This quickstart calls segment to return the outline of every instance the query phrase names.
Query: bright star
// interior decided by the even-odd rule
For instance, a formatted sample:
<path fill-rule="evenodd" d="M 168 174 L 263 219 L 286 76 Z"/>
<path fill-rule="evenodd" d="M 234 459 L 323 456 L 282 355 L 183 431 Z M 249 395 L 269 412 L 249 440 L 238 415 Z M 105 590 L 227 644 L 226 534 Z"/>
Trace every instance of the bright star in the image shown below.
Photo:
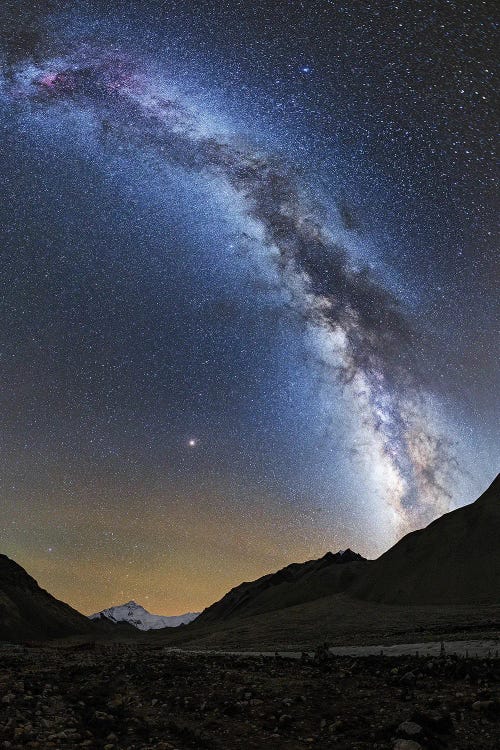
<path fill-rule="evenodd" d="M 198 441 L 194 438 L 192 438 L 188 440 L 188 446 L 192 448 L 196 447 Z"/>

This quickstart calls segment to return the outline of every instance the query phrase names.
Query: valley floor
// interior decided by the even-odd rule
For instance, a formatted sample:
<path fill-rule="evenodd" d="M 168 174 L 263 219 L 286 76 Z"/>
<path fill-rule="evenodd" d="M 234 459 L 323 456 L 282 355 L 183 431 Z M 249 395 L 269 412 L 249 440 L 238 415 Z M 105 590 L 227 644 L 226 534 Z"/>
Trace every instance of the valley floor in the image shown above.
<path fill-rule="evenodd" d="M 236 651 L 310 650 L 320 642 L 327 641 L 333 646 L 362 646 L 383 644 L 383 648 L 395 644 L 446 640 L 453 641 L 488 639 L 498 639 L 500 632 L 500 605 L 430 605 L 424 606 L 392 605 L 361 601 L 344 594 L 335 594 L 302 604 L 287 607 L 280 610 L 206 623 L 196 621 L 185 627 L 149 632 L 148 637 L 152 643 L 175 646 L 196 650 L 210 649 Z"/>
<path fill-rule="evenodd" d="M 336 748 L 340 750 L 442 750 L 497 750 L 500 746 L 500 660 L 494 657 L 466 658 L 450 654 L 443 656 L 329 656 L 321 650 L 315 659 L 292 659 L 184 652 L 138 644 L 84 643 L 55 647 L 0 646 L 0 748 L 19 750 L 23 748 L 85 748 L 107 750 L 260 750 L 265 747 L 289 750 Z"/>
<path fill-rule="evenodd" d="M 500 658 L 500 639 L 487 640 L 432 641 L 413 643 L 399 643 L 391 645 L 384 644 L 360 646 L 328 646 L 328 653 L 332 656 L 364 657 L 369 656 L 411 656 L 415 655 L 424 657 L 447 656 L 456 656 L 476 658 Z M 282 651 L 217 651 L 216 653 L 223 655 L 245 656 L 260 657 L 258 656 L 271 657 L 278 655 L 284 658 L 302 659 L 305 655 L 315 658 L 315 651 L 296 651 L 287 649 Z M 202 651 L 192 651 L 183 649 L 182 653 L 206 653 Z"/>

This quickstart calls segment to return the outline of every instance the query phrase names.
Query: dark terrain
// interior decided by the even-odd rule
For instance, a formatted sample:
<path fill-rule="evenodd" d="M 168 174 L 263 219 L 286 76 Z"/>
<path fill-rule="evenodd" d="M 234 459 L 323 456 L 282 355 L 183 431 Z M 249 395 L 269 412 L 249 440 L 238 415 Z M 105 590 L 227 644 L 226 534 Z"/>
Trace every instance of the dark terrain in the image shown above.
<path fill-rule="evenodd" d="M 498 750 L 500 739 L 500 659 L 398 657 L 330 658 L 320 652 L 316 659 L 304 661 L 271 657 L 259 658 L 173 652 L 160 648 L 118 644 L 88 645 L 73 648 L 41 648 L 5 647 L 1 652 L 0 681 L 0 748 L 71 748 L 185 750 L 259 750 L 266 746 L 289 750 L 308 748 L 336 748 L 340 750 Z"/>
<path fill-rule="evenodd" d="M 287 566 L 278 572 L 235 587 L 220 600 L 209 607 L 196 619 L 196 625 L 240 619 L 269 612 L 283 611 L 292 606 L 309 603 L 331 595 L 332 608 L 341 607 L 343 599 L 336 595 L 346 593 L 351 599 L 409 606 L 446 605 L 500 605 L 500 474 L 476 501 L 442 516 L 425 528 L 408 534 L 376 560 L 369 561 L 347 549 L 343 555 L 328 553 L 320 559 Z"/>
<path fill-rule="evenodd" d="M 93 628 L 88 619 L 68 605 L 58 600 L 38 586 L 37 582 L 18 564 L 4 555 L 0 555 L 0 640 L 11 640 L 20 641 L 35 638 L 55 638 L 80 633 L 93 633 Z"/>
<path fill-rule="evenodd" d="M 208 607 L 197 617 L 197 625 L 204 625 L 238 617 L 242 617 L 273 611 L 316 600 L 321 597 L 347 590 L 365 569 L 368 561 L 360 555 L 349 550 L 335 554 L 328 552 L 321 558 L 301 563 L 293 563 L 275 573 L 266 575 L 254 581 L 243 583 L 229 591 L 222 599 Z"/>
<path fill-rule="evenodd" d="M 353 596 L 366 600 L 410 605 L 431 604 L 443 605 L 460 604 L 500 604 L 500 474 L 480 497 L 474 502 L 441 516 L 425 528 L 409 533 L 379 558 L 369 564 L 363 575 L 358 577 L 351 590 Z"/>
<path fill-rule="evenodd" d="M 497 636 L 500 630 L 500 476 L 475 502 L 444 515 L 424 529 L 408 534 L 377 560 L 369 561 L 349 551 L 341 556 L 329 553 L 318 560 L 288 566 L 274 574 L 237 586 L 208 608 L 190 626 L 170 631 L 158 631 L 150 637 L 162 643 L 195 648 L 254 649 L 308 648 L 325 639 L 335 645 L 387 642 L 408 642 L 441 638 Z"/>
<path fill-rule="evenodd" d="M 0 749 L 17 750 L 24 748 L 87 748 L 98 750 L 258 750 L 268 746 L 288 750 L 310 747 L 369 750 L 500 750 L 500 660 L 498 656 L 500 625 L 500 484 L 498 478 L 475 503 L 443 516 L 425 529 L 408 535 L 376 561 L 368 561 L 349 551 L 286 567 L 279 571 L 235 587 L 190 625 L 142 633 L 129 624 L 115 625 L 105 619 L 93 622 L 44 591 L 18 564 L 0 555 Z M 456 648 L 461 655 L 421 656 L 425 649 L 411 645 L 410 656 L 384 656 L 379 649 L 396 643 L 425 644 L 434 641 L 476 641 L 487 639 L 482 659 L 473 658 L 474 648 Z M 377 644 L 376 656 L 332 656 L 321 643 L 327 641 L 331 646 Z M 222 653 L 223 649 L 235 651 L 316 651 L 302 659 Z"/>
<path fill-rule="evenodd" d="M 0 553 L 0 641 L 23 642 L 31 640 L 47 640 L 82 635 L 92 638 L 99 637 L 115 638 L 128 636 L 135 637 L 137 630 L 124 622 L 114 626 L 104 618 L 94 622 L 65 603 L 57 599 L 40 587 L 36 581 L 19 564 Z"/>
<path fill-rule="evenodd" d="M 93 622 L 42 589 L 25 569 L 0 554 L 0 640 L 18 642 L 70 637 L 81 635 L 94 639 L 128 640 L 135 639 L 151 643 L 199 648 L 266 649 L 307 648 L 325 640 L 335 643 L 357 643 L 391 639 L 407 641 L 474 634 L 478 637 L 495 635 L 500 629 L 500 481 L 498 477 L 477 501 L 440 517 L 424 529 L 407 535 L 377 560 L 368 561 L 350 550 L 335 554 L 329 552 L 319 559 L 291 565 L 253 581 L 238 585 L 209 607 L 190 625 L 142 634 L 128 624 L 115 625 L 105 618 Z"/>

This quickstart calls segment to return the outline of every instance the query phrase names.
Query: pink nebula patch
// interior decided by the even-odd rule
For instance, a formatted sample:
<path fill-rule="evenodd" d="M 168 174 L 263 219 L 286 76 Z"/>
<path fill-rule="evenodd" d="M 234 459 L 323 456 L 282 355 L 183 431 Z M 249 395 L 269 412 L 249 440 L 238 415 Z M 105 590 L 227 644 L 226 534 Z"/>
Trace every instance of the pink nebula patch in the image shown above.
<path fill-rule="evenodd" d="M 75 79 L 73 73 L 61 72 L 49 72 L 39 79 L 38 80 L 38 84 L 47 90 L 53 92 L 59 91 L 68 92 L 75 90 Z"/>
<path fill-rule="evenodd" d="M 58 76 L 57 72 L 51 72 L 53 73 L 48 73 L 44 75 L 40 80 L 39 78 L 39 84 L 45 87 L 49 88 L 53 88 L 57 80 Z"/>

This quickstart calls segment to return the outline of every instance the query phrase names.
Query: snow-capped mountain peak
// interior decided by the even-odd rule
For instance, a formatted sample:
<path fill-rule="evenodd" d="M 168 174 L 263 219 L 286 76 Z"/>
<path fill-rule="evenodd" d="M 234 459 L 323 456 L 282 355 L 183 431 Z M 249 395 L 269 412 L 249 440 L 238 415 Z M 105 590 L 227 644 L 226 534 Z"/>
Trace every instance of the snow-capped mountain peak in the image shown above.
<path fill-rule="evenodd" d="M 108 608 L 89 616 L 91 620 L 105 617 L 113 622 L 127 622 L 140 630 L 160 629 L 166 627 L 174 627 L 191 622 L 197 617 L 199 613 L 189 613 L 173 616 L 166 616 L 151 614 L 143 607 L 133 600 L 124 604 Z"/>

